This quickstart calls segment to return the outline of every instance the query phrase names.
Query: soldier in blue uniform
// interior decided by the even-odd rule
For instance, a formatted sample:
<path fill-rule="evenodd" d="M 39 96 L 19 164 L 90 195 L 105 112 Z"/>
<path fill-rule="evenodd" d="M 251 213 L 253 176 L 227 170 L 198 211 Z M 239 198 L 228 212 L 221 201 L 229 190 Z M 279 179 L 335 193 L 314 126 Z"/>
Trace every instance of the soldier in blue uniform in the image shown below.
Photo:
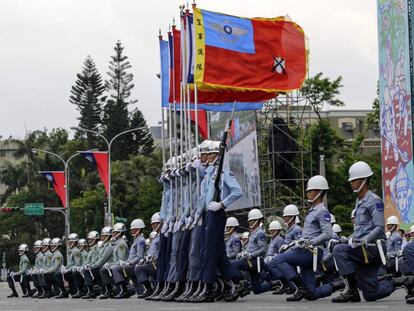
<path fill-rule="evenodd" d="M 227 219 L 225 210 L 228 206 L 236 201 L 243 195 L 242 191 L 233 174 L 228 171 L 223 170 L 221 177 L 220 189 L 221 201 L 213 201 L 214 194 L 216 190 L 214 186 L 217 168 L 216 167 L 220 146 L 220 142 L 215 142 L 210 145 L 208 154 L 209 164 L 213 166 L 212 171 L 207 173 L 204 178 L 205 183 L 204 188 L 206 191 L 203 195 L 201 204 L 207 207 L 206 222 L 205 239 L 204 258 L 202 274 L 202 280 L 204 284 L 203 290 L 197 298 L 192 301 L 201 302 L 211 301 L 214 299 L 213 290 L 214 283 L 217 281 L 217 269 L 221 272 L 223 279 L 227 282 L 228 299 L 237 298 L 239 294 L 243 289 L 239 286 L 235 286 L 231 279 L 236 277 L 237 273 L 227 257 L 224 240 L 224 232 L 226 220 Z"/>
<path fill-rule="evenodd" d="M 130 228 L 132 237 L 134 238 L 127 260 L 120 260 L 119 265 L 112 267 L 112 271 L 115 284 L 121 288 L 119 294 L 114 297 L 116 299 L 127 298 L 129 297 L 129 293 L 127 289 L 128 278 L 131 278 L 136 292 L 138 295 L 139 289 L 138 282 L 135 274 L 135 270 L 136 266 L 140 260 L 144 257 L 145 249 L 145 239 L 142 232 L 145 227 L 144 222 L 140 219 L 134 219 L 131 223 Z"/>
<path fill-rule="evenodd" d="M 352 189 L 357 195 L 355 218 L 355 227 L 354 232 L 347 244 L 339 244 L 334 247 L 333 254 L 340 275 L 344 277 L 347 283 L 347 290 L 331 301 L 336 303 L 353 302 L 360 302 L 360 296 L 358 290 L 357 281 L 366 301 L 374 301 L 389 296 L 397 287 L 405 286 L 411 294 L 414 283 L 412 278 L 406 277 L 391 279 L 378 279 L 378 270 L 385 259 L 386 250 L 385 245 L 384 220 L 384 205 L 382 200 L 369 189 L 370 184 L 369 181 L 373 173 L 370 167 L 367 163 L 361 161 L 353 164 L 349 170 L 349 181 Z"/>
<path fill-rule="evenodd" d="M 150 282 L 150 278 L 156 277 L 156 272 L 159 255 L 160 232 L 159 223 L 159 219 L 157 219 L 157 214 L 154 214 L 151 221 L 151 225 L 153 230 L 150 234 L 155 234 L 154 238 L 151 241 L 150 246 L 145 257 L 141 259 L 139 263 L 136 267 L 134 271 L 138 282 L 144 287 L 144 292 L 137 297 L 139 298 L 145 298 L 149 296 L 153 293 L 152 287 Z"/>
<path fill-rule="evenodd" d="M 386 224 L 387 230 L 386 236 L 387 235 L 386 245 L 387 251 L 387 262 L 386 267 L 387 273 L 394 274 L 396 273 L 395 268 L 396 267 L 395 262 L 397 260 L 397 256 L 402 246 L 402 238 L 398 231 L 397 231 L 399 223 L 399 219 L 395 216 L 391 216 L 387 218 Z"/>
<path fill-rule="evenodd" d="M 279 221 L 275 220 L 270 223 L 269 226 L 268 230 L 272 238 L 268 248 L 266 256 L 267 260 L 265 261 L 269 261 L 275 256 L 273 255 L 279 254 L 279 251 L 282 246 L 285 242 L 284 238 L 280 235 L 282 228 L 282 227 Z"/>
<path fill-rule="evenodd" d="M 323 199 L 326 192 L 329 188 L 327 181 L 323 176 L 317 175 L 311 178 L 308 182 L 306 192 L 308 200 L 311 204 L 306 217 L 301 239 L 298 242 L 298 246 L 289 249 L 285 252 L 276 256 L 273 261 L 276 266 L 278 266 L 285 279 L 294 283 L 297 289 L 296 293 L 292 296 L 287 298 L 287 301 L 298 301 L 305 298 L 311 300 L 317 299 L 331 295 L 334 289 L 333 284 L 324 284 L 317 287 L 316 284 L 315 273 L 317 268 L 317 264 L 322 258 L 324 246 L 333 236 L 330 213 L 323 204 Z M 301 268 L 301 274 L 297 273 L 297 266 Z"/>
<path fill-rule="evenodd" d="M 239 225 L 239 224 L 238 220 L 234 217 L 229 217 L 226 222 L 226 235 L 228 235 L 228 238 L 226 242 L 226 251 L 227 257 L 231 260 L 232 260 L 236 259 L 236 255 L 240 253 L 242 249 L 241 248 L 241 242 L 237 232 L 236 229 Z"/>

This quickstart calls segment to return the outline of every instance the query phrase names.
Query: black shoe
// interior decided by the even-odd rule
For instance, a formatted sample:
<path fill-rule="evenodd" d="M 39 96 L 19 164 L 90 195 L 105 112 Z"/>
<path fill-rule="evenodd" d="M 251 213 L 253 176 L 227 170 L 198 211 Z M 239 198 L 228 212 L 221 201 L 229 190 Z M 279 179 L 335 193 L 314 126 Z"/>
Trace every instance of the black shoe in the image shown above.
<path fill-rule="evenodd" d="M 286 301 L 291 302 L 299 301 L 303 299 L 308 298 L 310 301 L 310 294 L 308 290 L 306 288 L 300 287 L 301 288 L 297 288 L 296 292 L 293 295 L 286 298 Z"/>
<path fill-rule="evenodd" d="M 163 292 L 164 288 L 163 286 L 158 283 L 155 290 L 154 291 L 151 295 L 145 298 L 145 300 L 152 301 L 153 299 L 154 298 L 158 296 Z"/>
<path fill-rule="evenodd" d="M 61 291 L 61 293 L 54 298 L 57 299 L 68 298 L 68 293 L 67 295 L 66 291 Z"/>
<path fill-rule="evenodd" d="M 186 286 L 184 291 L 180 296 L 176 297 L 174 301 L 179 302 L 183 302 L 183 299 L 187 297 L 188 293 L 191 291 L 192 287 L 192 282 L 188 282 L 187 281 Z"/>
<path fill-rule="evenodd" d="M 78 291 L 77 293 L 71 296 L 73 299 L 78 299 L 82 297 L 83 295 L 84 297 L 84 293 L 82 291 Z"/>
<path fill-rule="evenodd" d="M 22 298 L 27 298 L 32 296 L 32 291 L 30 290 L 25 290 L 27 291 L 23 294 L 25 295 L 22 295 Z"/>
<path fill-rule="evenodd" d="M 408 295 L 414 296 L 414 276 L 402 276 L 404 277 L 393 278 L 392 281 L 393 285 L 395 289 L 400 288 L 405 288 L 407 292 Z"/>
<path fill-rule="evenodd" d="M 331 284 L 333 288 L 333 292 L 340 291 L 338 290 L 343 290 L 345 287 L 345 283 L 341 280 L 337 280 L 339 281 L 335 281 L 331 282 Z"/>
<path fill-rule="evenodd" d="M 228 285 L 230 286 L 228 294 L 223 298 L 223 301 L 228 302 L 236 301 L 239 298 L 241 293 L 242 293 L 244 288 L 241 282 L 240 283 L 236 285 L 232 282 Z"/>
<path fill-rule="evenodd" d="M 145 290 L 142 294 L 138 295 L 137 294 L 137 298 L 142 299 L 144 299 L 151 296 L 154 292 L 151 288 L 149 289 L 145 289 Z"/>
<path fill-rule="evenodd" d="M 124 290 L 121 290 L 119 294 L 113 297 L 115 299 L 123 299 L 130 298 L 129 292 Z"/>
<path fill-rule="evenodd" d="M 200 295 L 203 290 L 203 284 L 200 282 L 198 282 L 198 283 L 195 290 L 192 292 L 190 292 L 185 300 L 182 301 L 186 302 L 191 302 Z"/>
<path fill-rule="evenodd" d="M 175 297 L 178 297 L 181 293 L 181 287 L 179 283 L 175 283 L 175 285 L 173 286 L 171 286 L 171 290 L 166 291 L 162 297 L 160 297 L 160 301 L 164 301 L 168 302 L 173 301 Z"/>
<path fill-rule="evenodd" d="M 16 297 L 17 299 L 18 295 L 17 292 L 12 292 L 11 294 L 6 297 L 9 298 L 15 298 Z"/>
<path fill-rule="evenodd" d="M 406 298 L 406 303 L 409 304 L 414 304 L 414 296 L 409 296 L 411 297 Z"/>
<path fill-rule="evenodd" d="M 281 286 L 272 292 L 273 295 L 282 295 L 286 293 L 287 293 L 287 292 L 290 288 L 291 287 L 286 287 L 282 285 L 283 286 Z"/>
<path fill-rule="evenodd" d="M 160 301 L 162 297 L 163 297 L 171 293 L 172 292 L 174 288 L 171 283 L 167 283 L 164 287 L 164 288 L 158 295 L 151 298 L 152 301 Z"/>
<path fill-rule="evenodd" d="M 357 289 L 348 289 L 345 293 L 341 293 L 338 297 L 333 298 L 332 301 L 334 303 L 339 303 L 356 302 L 360 302 L 361 300 L 359 292 Z"/>
<path fill-rule="evenodd" d="M 209 285 L 205 284 L 203 289 L 199 296 L 191 300 L 191 302 L 199 302 L 197 303 L 206 302 L 213 302 L 214 300 L 214 298 L 212 294 L 212 288 L 211 290 L 212 285 Z"/>
<path fill-rule="evenodd" d="M 106 291 L 104 294 L 99 297 L 99 299 L 108 299 L 113 297 L 113 295 L 110 291 Z"/>
<path fill-rule="evenodd" d="M 85 295 L 80 298 L 83 299 L 95 299 L 96 297 L 95 293 L 92 291 L 88 291 Z"/>

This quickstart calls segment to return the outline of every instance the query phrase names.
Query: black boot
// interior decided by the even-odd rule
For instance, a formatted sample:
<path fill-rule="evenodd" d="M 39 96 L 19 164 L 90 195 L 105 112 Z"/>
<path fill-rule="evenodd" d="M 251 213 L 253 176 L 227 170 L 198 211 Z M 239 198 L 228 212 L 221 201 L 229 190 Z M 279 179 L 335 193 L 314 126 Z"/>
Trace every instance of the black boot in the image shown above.
<path fill-rule="evenodd" d="M 138 299 L 144 299 L 151 296 L 154 292 L 151 287 L 151 284 L 148 282 L 147 282 L 143 284 L 144 288 L 144 290 L 142 294 L 138 295 L 137 296 Z M 155 291 L 159 288 L 159 284 L 157 282 L 157 288 L 156 286 Z"/>
<path fill-rule="evenodd" d="M 182 282 L 176 282 L 174 288 L 172 292 L 167 295 L 166 295 L 160 300 L 165 301 L 174 301 L 174 299 L 181 295 L 183 291 L 183 288 L 184 286 Z"/>
<path fill-rule="evenodd" d="M 193 302 L 213 302 L 214 300 L 214 298 L 212 294 L 212 290 L 213 284 L 209 284 L 205 283 L 202 291 L 199 296 L 194 298 L 192 301 Z"/>
<path fill-rule="evenodd" d="M 214 297 L 215 301 L 220 301 L 224 299 L 225 295 L 225 284 L 223 280 L 219 278 L 217 282 L 218 284 L 217 292 L 218 290 L 218 292 L 214 294 Z"/>
<path fill-rule="evenodd" d="M 17 299 L 18 295 L 17 291 L 13 288 L 12 289 L 12 293 L 6 297 L 8 298 L 12 298 L 16 297 Z"/>
<path fill-rule="evenodd" d="M 402 276 L 404 277 L 393 278 L 392 281 L 394 288 L 394 289 L 401 288 L 405 288 L 409 297 L 414 296 L 414 276 Z"/>
<path fill-rule="evenodd" d="M 145 298 L 145 300 L 149 300 L 150 301 L 155 297 L 156 297 L 162 292 L 164 288 L 164 284 L 163 284 L 159 282 L 160 283 L 157 283 L 156 287 L 153 293 L 149 296 Z"/>
<path fill-rule="evenodd" d="M 173 289 L 173 285 L 169 282 L 168 282 L 164 285 L 164 289 L 156 296 L 152 297 L 152 299 L 150 300 L 156 301 L 160 301 L 163 296 L 170 294 Z"/>
<path fill-rule="evenodd" d="M 76 293 L 72 295 L 73 300 L 74 299 L 78 299 L 82 297 L 83 295 L 84 297 L 84 292 L 82 290 L 78 289 Z"/>
<path fill-rule="evenodd" d="M 303 282 L 300 276 L 298 274 L 292 281 L 296 287 L 297 289 L 293 296 L 287 297 L 286 301 L 290 302 L 299 301 L 306 298 L 310 298 L 310 293 L 306 286 Z"/>
<path fill-rule="evenodd" d="M 125 283 L 120 283 L 121 290 L 120 291 L 118 295 L 114 296 L 114 299 L 123 299 L 128 298 L 130 297 L 127 287 Z"/>
<path fill-rule="evenodd" d="M 290 288 L 290 284 L 285 280 L 280 280 L 281 284 L 281 285 L 278 289 L 274 290 L 272 294 L 275 295 L 282 295 L 286 293 Z"/>
<path fill-rule="evenodd" d="M 93 286 L 88 286 L 87 288 L 87 292 L 83 297 L 82 295 L 81 299 L 92 299 L 96 298 L 96 297 Z"/>
<path fill-rule="evenodd" d="M 42 286 L 42 293 L 36 298 L 41 299 L 49 298 L 50 296 L 50 294 L 47 287 L 46 286 Z"/>
<path fill-rule="evenodd" d="M 190 291 L 192 287 L 192 283 L 194 282 L 188 281 L 185 286 L 185 288 L 182 294 L 176 298 L 175 299 L 176 302 L 182 302 L 185 297 L 187 296 Z"/>
<path fill-rule="evenodd" d="M 358 290 L 355 275 L 354 273 L 347 276 L 345 276 L 346 288 L 344 292 L 342 293 L 337 297 L 332 299 L 332 302 L 335 303 L 357 302 L 361 301 L 360 295 Z"/>
<path fill-rule="evenodd" d="M 333 292 L 334 292 L 345 289 L 345 282 L 342 280 L 335 280 L 337 281 L 333 281 L 329 283 L 331 284 L 333 288 Z"/>
<path fill-rule="evenodd" d="M 69 298 L 68 297 L 68 295 L 65 289 L 63 288 L 60 289 L 60 294 L 55 297 L 55 299 Z"/>
<path fill-rule="evenodd" d="M 189 292 L 187 296 L 183 301 L 186 302 L 192 302 L 193 300 L 194 299 L 200 295 L 203 289 L 203 283 L 200 281 L 196 282 L 194 282 L 194 290 Z"/>
<path fill-rule="evenodd" d="M 107 285 L 105 286 L 105 290 L 104 294 L 99 297 L 99 299 L 105 299 L 112 298 L 113 296 L 112 287 L 111 285 Z"/>

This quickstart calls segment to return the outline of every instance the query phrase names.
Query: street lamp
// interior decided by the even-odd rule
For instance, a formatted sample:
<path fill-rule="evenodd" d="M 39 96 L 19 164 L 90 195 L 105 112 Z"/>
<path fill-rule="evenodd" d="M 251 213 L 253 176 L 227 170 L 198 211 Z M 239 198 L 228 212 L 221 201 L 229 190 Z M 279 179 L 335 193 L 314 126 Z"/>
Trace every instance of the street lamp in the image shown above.
<path fill-rule="evenodd" d="M 122 135 L 135 131 L 146 129 L 145 127 L 140 127 L 127 130 L 121 132 L 116 135 L 110 140 L 108 140 L 105 136 L 98 132 L 80 127 L 71 127 L 72 130 L 76 130 L 80 131 L 87 132 L 94 134 L 100 137 L 105 141 L 107 145 L 108 159 L 108 199 L 107 218 L 106 216 L 107 225 L 111 225 L 112 221 L 112 211 L 111 198 L 112 200 L 111 191 L 111 148 L 112 144 L 115 140 L 116 139 Z"/>

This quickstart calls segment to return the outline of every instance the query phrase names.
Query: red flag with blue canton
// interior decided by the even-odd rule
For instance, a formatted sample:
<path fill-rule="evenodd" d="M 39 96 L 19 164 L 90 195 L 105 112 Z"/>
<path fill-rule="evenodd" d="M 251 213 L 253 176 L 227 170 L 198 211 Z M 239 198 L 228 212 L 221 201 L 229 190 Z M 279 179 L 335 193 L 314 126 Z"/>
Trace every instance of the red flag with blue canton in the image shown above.
<path fill-rule="evenodd" d="M 53 186 L 54 190 L 59 197 L 64 208 L 65 206 L 65 209 L 67 205 L 66 198 L 66 187 L 65 172 L 63 171 L 43 171 L 39 173 L 42 174 Z"/>
<path fill-rule="evenodd" d="M 83 156 L 89 161 L 95 165 L 98 171 L 98 173 L 107 193 L 108 193 L 109 185 L 109 163 L 108 152 L 94 151 L 84 151 L 86 152 L 81 152 L 82 156 Z"/>
<path fill-rule="evenodd" d="M 297 90 L 302 86 L 307 74 L 307 54 L 305 34 L 299 25 L 282 17 L 276 18 L 243 18 L 194 8 L 195 39 L 195 52 L 196 52 L 194 81 L 201 90 L 223 89 L 237 91 L 258 90 L 268 92 L 283 92 Z"/>

